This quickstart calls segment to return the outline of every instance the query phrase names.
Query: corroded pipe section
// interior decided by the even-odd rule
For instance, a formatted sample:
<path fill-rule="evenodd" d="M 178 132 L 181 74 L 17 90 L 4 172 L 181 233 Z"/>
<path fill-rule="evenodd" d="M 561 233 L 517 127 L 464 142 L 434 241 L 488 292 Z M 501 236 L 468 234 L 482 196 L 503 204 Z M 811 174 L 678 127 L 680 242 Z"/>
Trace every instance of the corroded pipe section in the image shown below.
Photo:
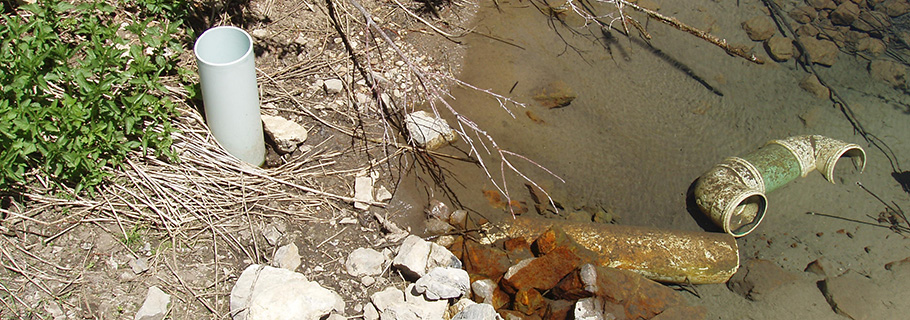
<path fill-rule="evenodd" d="M 862 148 L 857 145 L 817 135 L 791 137 L 781 140 L 774 140 L 746 156 L 728 158 L 709 170 L 697 180 L 694 192 L 697 204 L 712 220 L 726 232 L 736 237 L 747 235 L 755 229 L 763 218 L 767 207 L 767 199 L 765 194 L 799 177 L 805 177 L 809 172 L 818 169 L 828 181 L 834 183 L 834 166 L 841 157 L 850 157 L 861 173 L 864 168 L 866 155 Z"/>
<path fill-rule="evenodd" d="M 726 282 L 736 271 L 739 265 L 738 247 L 734 237 L 727 234 L 670 230 L 663 230 L 652 228 L 533 218 L 520 217 L 515 219 L 508 219 L 494 230 L 488 231 L 488 241 L 492 242 L 499 239 L 523 237 L 532 241 L 551 227 L 558 227 L 578 243 L 597 254 L 597 263 L 602 266 L 633 271 L 655 281 L 674 283 L 686 283 L 701 284 Z"/>

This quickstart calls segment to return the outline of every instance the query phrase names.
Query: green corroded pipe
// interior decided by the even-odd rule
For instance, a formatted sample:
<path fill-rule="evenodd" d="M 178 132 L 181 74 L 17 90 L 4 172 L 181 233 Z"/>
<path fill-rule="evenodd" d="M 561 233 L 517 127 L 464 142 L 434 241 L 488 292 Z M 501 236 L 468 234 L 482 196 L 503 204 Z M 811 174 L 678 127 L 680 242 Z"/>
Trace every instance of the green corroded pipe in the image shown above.
<path fill-rule="evenodd" d="M 845 156 L 852 158 L 860 173 L 865 167 L 865 152 L 857 145 L 817 135 L 809 136 L 796 136 L 781 140 L 773 140 L 761 148 L 743 157 L 731 157 L 716 165 L 700 177 L 696 183 L 695 192 L 696 203 L 715 223 L 723 228 L 725 232 L 737 237 L 747 235 L 755 229 L 762 219 L 767 207 L 767 199 L 765 194 L 799 177 L 803 177 L 817 168 L 827 180 L 834 183 L 833 171 L 838 159 Z"/>

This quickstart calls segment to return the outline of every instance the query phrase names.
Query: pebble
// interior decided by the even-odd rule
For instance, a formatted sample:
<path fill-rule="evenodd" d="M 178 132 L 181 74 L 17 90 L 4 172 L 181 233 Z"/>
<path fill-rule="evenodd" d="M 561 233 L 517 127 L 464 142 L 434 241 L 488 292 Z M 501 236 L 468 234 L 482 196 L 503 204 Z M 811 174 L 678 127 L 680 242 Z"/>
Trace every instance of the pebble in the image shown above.
<path fill-rule="evenodd" d="M 147 296 L 141 307 L 137 312 L 134 318 L 136 320 L 162 320 L 167 313 L 171 296 L 162 291 L 156 286 L 151 286 L 148 291 Z"/>
<path fill-rule="evenodd" d="M 452 320 L 504 320 L 495 310 L 492 305 L 488 304 L 474 304 L 466 307 L 452 318 Z"/>
<path fill-rule="evenodd" d="M 333 311 L 344 312 L 346 302 L 336 293 L 323 287 L 317 283 L 310 281 L 302 274 L 279 268 L 254 264 L 244 270 L 231 290 L 230 305 L 234 320 L 289 319 L 295 319 L 316 320 L 326 316 Z"/>
<path fill-rule="evenodd" d="M 423 294 L 429 300 L 438 300 L 443 299 L 458 298 L 468 292 L 470 286 L 470 282 L 468 274 L 465 270 L 457 268 L 452 268 L 438 267 L 433 269 L 415 283 L 417 292 Z"/>
<path fill-rule="evenodd" d="M 277 249 L 273 258 L 273 265 L 287 270 L 294 271 L 301 265 L 301 257 L 299 254 L 298 248 L 295 243 L 292 242 Z"/>
<path fill-rule="evenodd" d="M 775 33 L 775 25 L 767 16 L 757 16 L 742 23 L 742 27 L 746 32 L 750 39 L 756 41 L 764 41 L 770 39 Z"/>
<path fill-rule="evenodd" d="M 359 248 L 352 251 L 345 262 L 345 268 L 348 274 L 356 277 L 363 276 L 368 276 L 379 275 L 384 270 L 383 266 L 386 261 L 385 256 L 380 252 L 370 248 Z"/>
<path fill-rule="evenodd" d="M 308 132 L 306 128 L 299 124 L 279 116 L 261 115 L 264 130 L 269 137 L 276 143 L 278 150 L 282 153 L 289 153 L 297 150 L 298 145 L 306 140 L 308 136 Z"/>
<path fill-rule="evenodd" d="M 773 36 L 773 37 L 765 42 L 765 48 L 769 54 L 774 60 L 779 62 L 786 61 L 792 58 L 794 54 L 792 40 L 789 38 L 777 36 Z"/>
<path fill-rule="evenodd" d="M 323 87 L 327 94 L 336 94 L 340 93 L 343 89 L 343 84 L 341 80 L 339 79 L 329 79 L 323 81 Z"/>

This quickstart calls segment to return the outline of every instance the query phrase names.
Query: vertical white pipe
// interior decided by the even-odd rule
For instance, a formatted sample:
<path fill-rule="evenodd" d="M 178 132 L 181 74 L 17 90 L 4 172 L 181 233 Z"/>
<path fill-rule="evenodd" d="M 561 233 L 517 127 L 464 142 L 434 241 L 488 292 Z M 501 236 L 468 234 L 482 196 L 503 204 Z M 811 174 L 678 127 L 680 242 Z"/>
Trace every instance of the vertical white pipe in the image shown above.
<path fill-rule="evenodd" d="M 252 38 L 244 30 L 228 25 L 207 30 L 196 41 L 194 49 L 198 67 L 207 123 L 217 141 L 231 154 L 241 160 L 258 167 L 264 162 L 265 150 L 263 131 L 260 115 L 260 105 L 256 75 Z"/>

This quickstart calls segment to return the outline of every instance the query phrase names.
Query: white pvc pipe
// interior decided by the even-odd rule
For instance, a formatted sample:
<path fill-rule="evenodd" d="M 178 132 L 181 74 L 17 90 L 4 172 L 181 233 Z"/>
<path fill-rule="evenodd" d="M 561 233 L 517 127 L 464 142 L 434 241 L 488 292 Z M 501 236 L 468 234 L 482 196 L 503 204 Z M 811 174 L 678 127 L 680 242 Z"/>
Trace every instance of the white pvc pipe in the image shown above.
<path fill-rule="evenodd" d="M 230 154 L 247 163 L 258 166 L 264 162 L 265 150 L 262 124 L 260 116 L 260 105 L 256 75 L 252 38 L 244 30 L 228 25 L 207 30 L 196 41 L 194 49 L 198 67 L 207 123 L 215 138 Z"/>

